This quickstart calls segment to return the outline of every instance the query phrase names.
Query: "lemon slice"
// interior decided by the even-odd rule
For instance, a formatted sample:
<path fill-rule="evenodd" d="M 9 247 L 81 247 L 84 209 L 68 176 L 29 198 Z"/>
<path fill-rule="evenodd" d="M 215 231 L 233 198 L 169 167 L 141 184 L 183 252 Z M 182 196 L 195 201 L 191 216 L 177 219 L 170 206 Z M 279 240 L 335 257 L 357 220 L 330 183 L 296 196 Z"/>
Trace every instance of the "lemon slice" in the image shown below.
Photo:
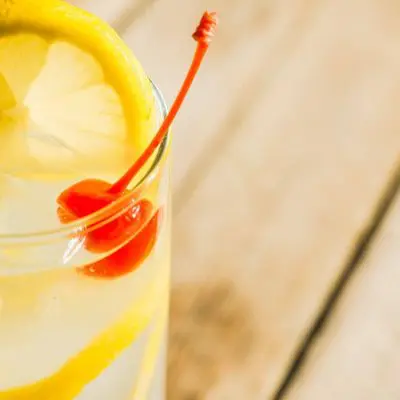
<path fill-rule="evenodd" d="M 163 271 L 154 277 L 155 270 L 147 268 L 141 275 L 134 274 L 125 279 L 101 283 L 93 280 L 79 279 L 78 275 L 72 271 L 63 271 L 55 276 L 51 273 L 43 275 L 15 278 L 5 278 L 0 281 L 0 292 L 2 296 L 2 312 L 0 316 L 0 400 L 71 400 L 90 382 L 109 366 L 144 330 L 153 319 L 157 309 L 165 308 L 168 279 Z"/>
<path fill-rule="evenodd" d="M 0 0 L 0 131 L 0 172 L 26 177 L 43 178 L 49 175 L 62 174 L 115 173 L 123 170 L 142 152 L 154 133 L 156 120 L 155 107 L 151 84 L 138 62 L 123 42 L 108 25 L 84 11 L 58 0 Z"/>

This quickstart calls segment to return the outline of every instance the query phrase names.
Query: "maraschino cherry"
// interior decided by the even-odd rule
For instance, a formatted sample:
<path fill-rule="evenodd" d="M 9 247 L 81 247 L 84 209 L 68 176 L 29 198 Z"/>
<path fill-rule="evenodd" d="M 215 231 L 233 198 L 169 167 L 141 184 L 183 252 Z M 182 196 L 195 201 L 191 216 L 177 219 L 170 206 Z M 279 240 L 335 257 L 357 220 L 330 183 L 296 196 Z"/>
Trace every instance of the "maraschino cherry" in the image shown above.
<path fill-rule="evenodd" d="M 99 179 L 88 179 L 78 182 L 62 192 L 57 199 L 59 220 L 63 223 L 68 223 L 87 216 L 113 203 L 128 193 L 128 186 L 143 167 L 164 139 L 186 96 L 197 73 L 214 35 L 217 24 L 217 18 L 216 13 L 205 12 L 193 36 L 197 43 L 197 48 L 190 68 L 179 92 L 167 116 L 149 145 L 132 166 L 118 181 L 112 184 Z M 87 232 L 85 238 L 85 247 L 90 251 L 96 253 L 106 252 L 125 243 L 121 248 L 102 260 L 83 267 L 79 270 L 87 275 L 100 278 L 113 278 L 121 276 L 135 270 L 150 253 L 156 241 L 157 234 L 162 216 L 162 209 L 154 210 L 153 204 L 148 200 L 140 200 L 135 203 L 127 204 L 127 212 L 98 228 Z"/>

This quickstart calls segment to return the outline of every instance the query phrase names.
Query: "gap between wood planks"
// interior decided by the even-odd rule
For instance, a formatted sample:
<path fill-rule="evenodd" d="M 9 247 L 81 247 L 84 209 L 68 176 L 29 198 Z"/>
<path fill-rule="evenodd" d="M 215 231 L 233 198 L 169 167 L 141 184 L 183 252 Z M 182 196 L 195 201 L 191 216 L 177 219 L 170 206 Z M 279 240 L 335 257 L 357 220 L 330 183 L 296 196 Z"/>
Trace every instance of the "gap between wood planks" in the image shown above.
<path fill-rule="evenodd" d="M 295 354 L 292 362 L 276 393 L 273 397 L 274 400 L 282 400 L 289 392 L 292 385 L 295 381 L 306 362 L 310 351 L 318 339 L 323 333 L 340 300 L 341 296 L 344 291 L 368 252 L 373 245 L 379 231 L 386 217 L 400 190 L 400 162 L 387 185 L 367 225 L 356 242 L 353 252 L 349 256 L 342 273 L 328 295 L 326 300 L 310 329 L 308 334 L 299 347 Z"/>
<path fill-rule="evenodd" d="M 117 31 L 119 35 L 123 36 L 126 32 L 136 20 L 142 16 L 151 6 L 155 4 L 159 0 L 143 0 L 133 4 L 125 9 L 111 24 L 116 31 Z"/>

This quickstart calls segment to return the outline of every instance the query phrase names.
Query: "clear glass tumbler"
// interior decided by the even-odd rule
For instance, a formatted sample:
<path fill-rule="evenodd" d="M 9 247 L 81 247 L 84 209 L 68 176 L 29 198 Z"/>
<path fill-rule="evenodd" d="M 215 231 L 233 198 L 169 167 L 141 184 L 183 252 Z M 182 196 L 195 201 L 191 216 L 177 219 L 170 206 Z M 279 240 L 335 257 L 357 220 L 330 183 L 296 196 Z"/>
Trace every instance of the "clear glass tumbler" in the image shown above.
<path fill-rule="evenodd" d="M 83 219 L 62 225 L 57 229 L 8 235 L 0 234 L 0 400 L 148 400 L 160 400 L 164 398 L 165 348 L 169 295 L 170 242 L 170 222 L 169 135 L 134 187 L 115 203 Z M 14 200 L 27 206 L 13 216 L 15 226 L 38 216 L 32 204 L 42 201 L 45 205 L 50 195 L 52 205 L 61 188 L 66 188 L 68 183 L 48 180 L 44 183 L 25 182 L 22 178 L 16 183 L 22 186 L 23 198 Z M 166 106 L 159 91 L 154 86 L 154 95 L 160 121 L 166 116 Z M 104 243 L 102 251 L 94 252 L 87 250 L 93 238 Z M 123 225 L 124 216 L 137 222 L 124 226 L 124 236 L 112 234 Z M 48 209 L 40 218 L 54 218 L 55 209 Z"/>

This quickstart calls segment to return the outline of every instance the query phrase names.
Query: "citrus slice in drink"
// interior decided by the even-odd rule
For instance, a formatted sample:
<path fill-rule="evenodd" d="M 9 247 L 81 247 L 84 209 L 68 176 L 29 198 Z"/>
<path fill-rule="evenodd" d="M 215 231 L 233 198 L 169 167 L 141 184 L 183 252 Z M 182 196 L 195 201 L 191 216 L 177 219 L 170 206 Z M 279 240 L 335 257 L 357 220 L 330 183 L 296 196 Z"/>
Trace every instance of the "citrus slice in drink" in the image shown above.
<path fill-rule="evenodd" d="M 155 129 L 155 108 L 151 84 L 137 60 L 116 33 L 105 23 L 84 11 L 58 0 L 0 0 L 0 172 L 26 178 L 44 179 L 65 174 L 77 175 L 109 173 L 119 173 L 139 155 L 150 141 Z"/>
<path fill-rule="evenodd" d="M 139 272 L 119 280 L 100 282 L 89 279 L 83 279 L 72 271 L 53 272 L 0 279 L 0 291 L 2 295 L 2 308 L 0 316 L 0 339 L 2 346 L 0 357 L 0 400 L 71 400 L 89 383 L 96 378 L 121 355 L 124 350 L 128 349 L 152 321 L 157 310 L 166 307 L 166 298 L 168 279 L 157 265 L 158 276 L 154 276 L 155 269 L 152 261 L 150 266 L 144 267 Z"/>

